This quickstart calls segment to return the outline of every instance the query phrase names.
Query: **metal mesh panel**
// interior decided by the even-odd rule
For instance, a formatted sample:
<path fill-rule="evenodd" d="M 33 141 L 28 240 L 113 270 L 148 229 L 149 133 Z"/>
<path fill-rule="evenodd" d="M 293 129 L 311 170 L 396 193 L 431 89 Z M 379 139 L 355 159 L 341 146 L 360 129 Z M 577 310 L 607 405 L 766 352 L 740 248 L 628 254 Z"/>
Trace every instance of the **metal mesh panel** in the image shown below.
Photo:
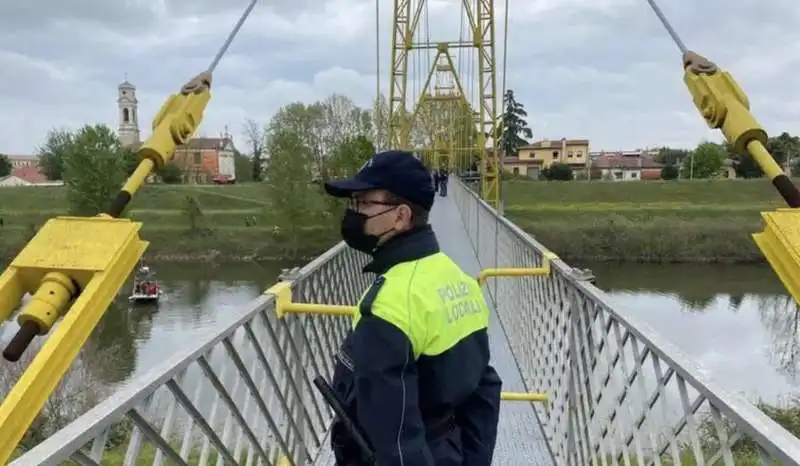
<path fill-rule="evenodd" d="M 275 317 L 273 296 L 265 294 L 235 316 L 225 329 L 210 330 L 206 343 L 187 342 L 188 349 L 139 379 L 12 463 L 16 465 L 58 464 L 69 459 L 81 464 L 166 464 L 247 464 L 274 465 L 283 455 L 292 458 L 292 464 L 305 464 L 315 458 L 324 442 L 333 415 L 312 384 L 313 377 L 320 373 L 330 380 L 333 369 L 333 357 L 348 330 L 350 319 L 288 314 L 282 320 Z M 354 304 L 369 283 L 361 272 L 367 257 L 339 244 L 292 276 L 296 301 L 332 304 Z"/>
<path fill-rule="evenodd" d="M 559 260 L 553 263 L 550 277 L 492 278 L 487 287 L 528 390 L 549 393 L 550 406 L 535 405 L 558 464 L 733 464 L 732 446 L 741 447 L 745 436 L 752 441 L 752 457 L 771 465 L 773 459 L 785 464 L 797 464 L 800 459 L 800 441 L 771 420 L 743 398 L 729 394 L 717 387 L 675 347 L 659 338 L 650 328 L 611 308 L 603 292 L 582 279 L 581 273 Z M 482 268 L 495 267 L 531 268 L 540 266 L 546 248 L 505 218 L 498 217 L 493 209 L 455 179 L 451 189 Z"/>

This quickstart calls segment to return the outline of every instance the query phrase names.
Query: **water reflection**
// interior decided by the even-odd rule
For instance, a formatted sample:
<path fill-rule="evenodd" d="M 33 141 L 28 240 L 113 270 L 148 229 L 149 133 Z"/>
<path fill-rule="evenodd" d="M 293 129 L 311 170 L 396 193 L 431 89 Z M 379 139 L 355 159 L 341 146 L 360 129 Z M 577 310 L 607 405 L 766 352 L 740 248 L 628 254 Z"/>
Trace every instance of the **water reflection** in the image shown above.
<path fill-rule="evenodd" d="M 758 296 L 757 300 L 762 322 L 766 329 L 773 337 L 772 351 L 770 353 L 771 361 L 779 370 L 787 375 L 794 381 L 798 381 L 798 369 L 800 365 L 800 309 L 790 296 Z"/>
<path fill-rule="evenodd" d="M 124 304 L 135 348 L 136 357 L 133 371 L 123 379 L 128 380 L 147 371 L 171 356 L 176 351 L 188 345 L 197 344 L 198 339 L 227 322 L 229 315 L 258 296 L 264 290 L 264 283 L 273 283 L 284 264 L 277 263 L 258 266 L 254 264 L 218 267 L 205 267 L 178 265 L 158 266 L 158 273 L 166 294 L 156 308 Z"/>
<path fill-rule="evenodd" d="M 597 277 L 597 285 L 608 291 L 617 308 L 652 327 L 690 356 L 729 390 L 773 401 L 800 388 L 800 311 L 768 266 L 664 265 L 638 265 L 588 264 Z"/>

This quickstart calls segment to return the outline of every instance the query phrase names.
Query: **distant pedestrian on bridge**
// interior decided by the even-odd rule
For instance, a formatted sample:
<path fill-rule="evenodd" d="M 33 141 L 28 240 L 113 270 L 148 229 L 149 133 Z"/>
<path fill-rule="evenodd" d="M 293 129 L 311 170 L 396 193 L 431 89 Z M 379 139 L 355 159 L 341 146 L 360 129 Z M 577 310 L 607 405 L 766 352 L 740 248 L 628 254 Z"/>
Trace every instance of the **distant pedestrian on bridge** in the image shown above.
<path fill-rule="evenodd" d="M 352 330 L 340 348 L 332 384 L 350 416 L 356 421 L 371 447 L 380 466 L 490 466 L 496 440 L 502 382 L 489 361 L 488 323 L 489 315 L 482 291 L 477 281 L 441 252 L 428 218 L 435 196 L 429 171 L 408 152 L 388 151 L 376 155 L 365 164 L 353 179 L 327 182 L 325 186 L 328 193 L 337 197 L 351 197 L 351 203 L 344 216 L 341 228 L 342 237 L 349 246 L 372 256 L 372 261 L 364 269 L 364 273 L 375 273 L 377 277 L 358 303 Z M 343 424 L 337 418 L 330 435 L 338 466 L 356 466 L 364 464 L 363 456 Z"/>
<path fill-rule="evenodd" d="M 449 177 L 449 171 L 445 168 L 439 169 L 439 193 L 441 197 L 447 196 L 447 192 Z"/>

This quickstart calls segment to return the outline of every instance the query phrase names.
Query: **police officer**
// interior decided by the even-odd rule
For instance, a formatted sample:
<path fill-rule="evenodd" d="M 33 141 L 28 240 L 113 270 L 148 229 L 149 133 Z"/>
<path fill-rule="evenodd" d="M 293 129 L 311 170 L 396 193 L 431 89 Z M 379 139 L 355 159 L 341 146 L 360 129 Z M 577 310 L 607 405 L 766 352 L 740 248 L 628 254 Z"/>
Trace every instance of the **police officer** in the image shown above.
<path fill-rule="evenodd" d="M 350 332 L 340 348 L 332 384 L 350 417 L 355 421 L 370 445 L 379 466 L 448 466 L 452 465 L 487 466 L 491 464 L 496 439 L 501 387 L 501 380 L 489 361 L 490 356 L 487 329 L 489 314 L 480 285 L 447 256 L 440 252 L 437 239 L 427 219 L 435 197 L 430 172 L 408 152 L 388 151 L 374 155 L 352 179 L 327 182 L 325 188 L 330 195 L 352 199 L 342 221 L 341 234 L 348 245 L 373 257 L 363 272 L 375 274 L 377 278 L 359 301 Z M 333 426 L 331 443 L 339 466 L 365 465 L 362 453 L 338 418 Z"/>

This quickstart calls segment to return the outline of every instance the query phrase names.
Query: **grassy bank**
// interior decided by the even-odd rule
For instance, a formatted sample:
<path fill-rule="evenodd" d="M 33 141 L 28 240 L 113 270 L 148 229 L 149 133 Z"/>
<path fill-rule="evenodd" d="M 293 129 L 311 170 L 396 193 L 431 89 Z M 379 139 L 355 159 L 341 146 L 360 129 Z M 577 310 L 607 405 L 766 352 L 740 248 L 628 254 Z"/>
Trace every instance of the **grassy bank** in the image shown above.
<path fill-rule="evenodd" d="M 749 235 L 763 229 L 760 212 L 783 206 L 777 193 L 766 179 L 664 182 L 555 182 L 509 181 L 504 183 L 507 216 L 568 261 L 707 262 L 761 262 L 762 256 Z M 220 260 L 283 258 L 291 254 L 291 237 L 275 226 L 279 221 L 271 215 L 269 196 L 263 184 L 246 183 L 232 186 L 150 185 L 137 194 L 129 210 L 129 216 L 144 222 L 143 237 L 152 243 L 146 255 L 152 259 L 172 260 L 216 258 Z M 11 256 L 47 218 L 67 213 L 66 189 L 58 187 L 4 188 L 0 191 L 0 216 L 5 224 L 0 229 L 0 258 Z M 322 251 L 337 240 L 337 232 L 332 226 L 332 219 L 321 219 L 317 226 L 307 228 L 300 238 L 299 255 L 306 256 Z M 199 231 L 190 232 L 186 210 L 186 196 L 193 196 L 202 210 Z"/>
<path fill-rule="evenodd" d="M 295 253 L 290 235 L 276 226 L 282 223 L 271 214 L 270 203 L 264 184 L 247 183 L 231 186 L 148 185 L 137 194 L 127 212 L 127 217 L 144 222 L 142 238 L 151 242 L 145 256 L 151 260 L 229 260 L 274 259 L 290 257 Z M 18 250 L 47 219 L 68 213 L 68 206 L 65 187 L 20 187 L 16 188 L 3 188 L 0 192 L 0 217 L 3 221 L 0 227 L 0 259 L 14 256 Z M 331 222 L 323 218 L 317 226 L 305 228 L 298 242 L 297 254 L 301 257 L 314 255 L 331 246 L 337 239 Z M 203 214 L 197 218 L 196 228 L 192 229 L 187 207 L 187 195 L 195 199 Z"/>
<path fill-rule="evenodd" d="M 750 180 L 716 180 L 657 182 L 556 182 L 510 181 L 504 183 L 507 216 L 566 260 L 581 261 L 692 262 L 746 263 L 763 261 L 763 256 L 752 241 L 751 234 L 763 230 L 760 212 L 786 206 L 767 179 Z"/>

